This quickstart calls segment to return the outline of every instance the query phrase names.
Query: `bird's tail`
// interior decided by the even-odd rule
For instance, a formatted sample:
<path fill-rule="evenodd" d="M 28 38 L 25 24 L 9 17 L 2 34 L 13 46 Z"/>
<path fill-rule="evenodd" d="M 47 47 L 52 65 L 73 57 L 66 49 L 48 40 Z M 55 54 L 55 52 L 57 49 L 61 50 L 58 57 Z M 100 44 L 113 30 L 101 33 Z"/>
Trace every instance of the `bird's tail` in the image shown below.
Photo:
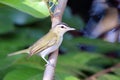
<path fill-rule="evenodd" d="M 11 56 L 24 53 L 29 53 L 29 49 L 23 49 L 25 50 L 21 50 L 13 53 L 8 54 L 8 56 Z"/>

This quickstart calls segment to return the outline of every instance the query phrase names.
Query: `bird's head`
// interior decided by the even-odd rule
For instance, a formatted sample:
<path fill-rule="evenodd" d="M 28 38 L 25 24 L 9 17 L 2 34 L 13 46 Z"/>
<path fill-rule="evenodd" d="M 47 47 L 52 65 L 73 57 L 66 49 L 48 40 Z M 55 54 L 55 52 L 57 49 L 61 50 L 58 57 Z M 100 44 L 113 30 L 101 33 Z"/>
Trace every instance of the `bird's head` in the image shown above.
<path fill-rule="evenodd" d="M 75 30 L 75 28 L 70 28 L 67 24 L 63 23 L 61 23 L 57 24 L 54 28 L 53 26 L 52 31 L 58 34 L 62 35 L 66 32 L 71 30 Z"/>

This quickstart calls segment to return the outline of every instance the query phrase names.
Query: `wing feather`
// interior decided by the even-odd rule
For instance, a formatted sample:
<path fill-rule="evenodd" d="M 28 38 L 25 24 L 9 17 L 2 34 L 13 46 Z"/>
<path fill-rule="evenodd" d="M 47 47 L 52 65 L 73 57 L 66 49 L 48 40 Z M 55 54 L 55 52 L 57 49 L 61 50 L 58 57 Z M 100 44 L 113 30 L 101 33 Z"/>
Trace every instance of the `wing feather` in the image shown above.
<path fill-rule="evenodd" d="M 56 45 L 57 39 L 57 35 L 53 34 L 48 34 L 46 35 L 35 43 L 36 44 L 32 44 L 34 45 L 30 47 L 30 56 L 34 54 L 38 53 L 48 48 L 49 47 L 54 45 L 55 43 Z"/>

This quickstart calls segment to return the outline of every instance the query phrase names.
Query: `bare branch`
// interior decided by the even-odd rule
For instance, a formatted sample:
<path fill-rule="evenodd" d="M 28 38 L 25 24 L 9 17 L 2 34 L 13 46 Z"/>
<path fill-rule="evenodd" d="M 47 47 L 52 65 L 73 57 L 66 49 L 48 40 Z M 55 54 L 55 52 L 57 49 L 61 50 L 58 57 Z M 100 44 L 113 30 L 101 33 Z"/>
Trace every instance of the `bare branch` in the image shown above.
<path fill-rule="evenodd" d="M 58 5 L 57 5 L 53 14 L 53 17 L 51 19 L 52 23 L 52 27 L 61 22 L 63 13 L 66 6 L 68 0 L 58 0 Z"/>
<path fill-rule="evenodd" d="M 48 65 L 47 65 L 45 70 L 44 73 L 43 80 L 54 80 L 54 76 L 56 64 L 58 55 L 58 50 L 57 50 L 51 54 L 49 58 L 49 62 L 54 66 Z M 58 0 L 58 5 L 56 7 L 52 17 L 51 16 L 52 26 L 53 27 L 57 24 L 61 22 L 63 13 L 64 11 L 68 0 Z"/>

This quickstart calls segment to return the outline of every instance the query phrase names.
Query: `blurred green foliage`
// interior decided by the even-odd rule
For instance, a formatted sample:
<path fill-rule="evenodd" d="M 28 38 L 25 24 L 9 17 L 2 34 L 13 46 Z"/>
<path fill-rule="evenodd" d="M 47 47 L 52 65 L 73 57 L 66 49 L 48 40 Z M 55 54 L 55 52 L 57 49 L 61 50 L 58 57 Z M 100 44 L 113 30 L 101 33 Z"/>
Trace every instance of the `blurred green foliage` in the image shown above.
<path fill-rule="evenodd" d="M 22 11 L 34 16 L 38 18 L 43 18 L 48 16 L 49 14 L 49 12 L 47 8 L 46 3 L 42 0 L 0 0 L 0 3 L 5 4 L 7 5 L 15 8 Z"/>
<path fill-rule="evenodd" d="M 3 3 L 0 7 L 1 12 L 0 13 L 0 80 L 42 80 L 42 78 L 45 66 L 46 63 L 42 60 L 40 56 L 35 55 L 28 59 L 27 57 L 28 55 L 27 54 L 23 54 L 10 57 L 7 56 L 7 54 L 26 48 L 33 44 L 36 40 L 43 36 L 43 35 L 49 31 L 51 22 L 49 17 L 47 17 L 48 15 L 47 10 L 43 11 L 43 9 L 39 9 L 36 2 L 35 4 L 31 4 L 31 2 L 28 2 L 33 0 L 19 0 L 15 2 L 20 4 L 14 4 L 14 1 L 8 0 L 0 0 L 1 3 Z M 104 53 L 106 53 L 110 51 L 119 51 L 120 45 L 116 43 L 115 44 L 106 42 L 99 39 L 91 39 L 83 37 L 74 37 L 74 35 L 70 33 L 68 33 L 64 36 L 64 40 L 62 45 L 60 49 L 64 54 L 59 55 L 55 76 L 55 80 L 82 80 L 86 78 L 91 75 L 95 74 L 95 73 L 100 71 L 117 63 L 120 61 L 119 58 L 111 58 L 104 55 Z M 83 21 L 79 16 L 75 15 L 72 14 L 70 9 L 68 7 L 65 12 L 63 17 L 63 21 L 67 23 L 72 27 L 74 27 L 79 30 L 79 29 L 83 29 L 84 25 L 85 25 Z M 119 80 L 120 70 L 118 69 L 117 69 L 113 71 L 113 74 L 109 73 L 99 77 L 98 80 Z M 93 52 L 89 52 L 80 50 L 78 46 L 79 45 L 83 45 L 94 46 L 95 48 Z M 4 5 L 3 4 L 6 4 L 15 8 L 19 10 L 21 10 L 32 15 L 32 16 L 29 15 Z M 21 1 L 26 1 L 26 4 L 21 3 Z M 34 8 L 30 8 L 36 5 Z M 29 8 L 25 6 L 25 5 L 29 6 Z M 39 18 L 34 18 L 34 17 L 38 17 Z"/>

